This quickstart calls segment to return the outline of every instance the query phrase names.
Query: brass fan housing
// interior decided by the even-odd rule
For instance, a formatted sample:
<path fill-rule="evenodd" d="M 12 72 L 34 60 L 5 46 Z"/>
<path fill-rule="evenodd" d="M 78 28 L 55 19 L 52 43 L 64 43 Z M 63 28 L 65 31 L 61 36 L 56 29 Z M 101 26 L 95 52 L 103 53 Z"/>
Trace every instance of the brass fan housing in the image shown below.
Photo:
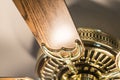
<path fill-rule="evenodd" d="M 52 59 L 49 57 L 44 53 L 40 50 L 39 54 L 38 55 L 37 63 L 36 67 L 36 71 L 38 75 L 41 79 L 42 80 L 99 80 L 99 79 L 103 74 L 108 73 L 113 71 L 117 68 L 115 62 L 115 58 L 117 54 L 120 50 L 120 45 L 119 40 L 118 40 L 114 38 L 110 35 L 101 31 L 101 30 L 94 29 L 78 28 L 78 32 L 80 37 L 82 40 L 85 47 L 85 51 L 83 56 L 82 56 L 78 59 L 74 61 L 73 62 L 73 63 L 76 67 L 78 71 L 78 74 L 75 75 L 71 73 L 64 62 L 53 59 Z M 116 77 L 116 79 L 120 79 L 120 77 Z"/>

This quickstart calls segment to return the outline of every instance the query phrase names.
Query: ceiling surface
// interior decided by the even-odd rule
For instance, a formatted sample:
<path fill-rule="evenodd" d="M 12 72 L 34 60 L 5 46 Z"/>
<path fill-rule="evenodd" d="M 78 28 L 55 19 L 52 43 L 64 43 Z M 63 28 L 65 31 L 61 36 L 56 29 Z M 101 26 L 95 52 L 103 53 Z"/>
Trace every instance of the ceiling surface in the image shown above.
<path fill-rule="evenodd" d="M 100 29 L 106 32 L 111 34 L 115 37 L 120 38 L 120 32 L 119 34 L 120 28 L 120 0 L 75 0 L 74 4 L 72 4 L 69 6 L 69 10 L 76 26 L 79 27 L 84 27 L 95 28 Z M 68 1 L 69 4 L 70 2 L 71 1 L 73 0 L 65 0 Z"/>
<path fill-rule="evenodd" d="M 26 76 L 34 78 L 36 77 L 34 70 L 35 70 L 36 59 L 36 55 L 39 47 L 34 38 L 31 32 L 22 18 L 17 9 L 12 1 L 13 0 L 0 0 L 0 77 L 22 77 Z M 109 33 L 118 38 L 120 38 L 120 32 L 119 34 L 120 28 L 120 0 L 66 0 L 67 5 L 76 27 L 84 27 L 95 28 L 100 29 L 108 33 Z"/>

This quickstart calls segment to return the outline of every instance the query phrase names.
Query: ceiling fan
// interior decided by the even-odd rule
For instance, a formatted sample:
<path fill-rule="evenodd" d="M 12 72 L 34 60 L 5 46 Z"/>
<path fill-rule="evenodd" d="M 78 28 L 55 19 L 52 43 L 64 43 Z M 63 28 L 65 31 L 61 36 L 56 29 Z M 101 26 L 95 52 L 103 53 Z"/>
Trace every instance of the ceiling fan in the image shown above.
<path fill-rule="evenodd" d="M 115 39 L 109 35 L 99 30 L 95 29 L 90 29 L 78 28 L 78 30 L 77 31 L 69 13 L 64 0 L 13 0 L 19 11 L 33 33 L 41 48 L 40 52 L 39 52 L 37 64 L 36 68 L 36 72 L 41 79 L 44 80 L 84 80 L 88 79 L 93 80 L 105 80 L 112 79 L 114 80 L 114 78 L 119 79 L 119 55 L 116 55 L 119 53 L 120 49 L 119 50 L 120 46 L 119 40 Z"/>

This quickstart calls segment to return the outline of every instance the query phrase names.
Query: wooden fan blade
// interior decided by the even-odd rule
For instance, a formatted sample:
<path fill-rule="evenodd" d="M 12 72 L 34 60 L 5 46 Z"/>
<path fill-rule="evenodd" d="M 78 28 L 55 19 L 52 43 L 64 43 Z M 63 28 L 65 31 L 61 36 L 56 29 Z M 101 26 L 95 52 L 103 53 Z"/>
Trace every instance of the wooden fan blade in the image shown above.
<path fill-rule="evenodd" d="M 66 5 L 64 0 L 13 0 L 15 4 L 20 12 L 22 16 L 27 23 L 29 27 L 33 33 L 39 44 L 44 43 L 49 47 L 58 49 L 62 47 L 66 47 L 70 48 L 75 46 L 74 42 L 77 38 L 78 39 L 80 40 L 77 32 L 73 22 L 69 13 Z M 61 30 L 61 33 L 58 32 Z M 63 40 L 66 39 L 66 41 Z M 57 35 L 57 39 L 56 37 Z M 57 34 L 58 33 L 60 34 Z"/>
<path fill-rule="evenodd" d="M 0 78 L 0 80 L 34 80 L 30 78 L 25 77 L 27 78 Z"/>

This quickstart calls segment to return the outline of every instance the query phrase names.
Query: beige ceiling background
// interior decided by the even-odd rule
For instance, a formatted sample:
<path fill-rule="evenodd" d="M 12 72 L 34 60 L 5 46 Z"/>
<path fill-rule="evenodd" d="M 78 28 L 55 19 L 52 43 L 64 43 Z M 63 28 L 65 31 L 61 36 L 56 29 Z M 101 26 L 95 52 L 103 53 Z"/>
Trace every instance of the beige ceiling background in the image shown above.
<path fill-rule="evenodd" d="M 32 34 L 23 20 L 16 8 L 12 1 L 13 0 L 0 0 L 0 77 L 13 76 L 11 77 L 20 76 L 34 76 L 34 69 L 36 61 L 30 54 L 31 49 L 33 44 L 34 39 Z"/>
<path fill-rule="evenodd" d="M 69 6 L 69 10 L 76 26 L 83 27 L 87 27 L 100 29 L 106 32 L 111 34 L 116 37 L 120 38 L 120 32 L 119 34 L 120 30 L 120 0 L 75 0 L 75 3 Z M 73 0 L 69 0 L 67 1 L 71 1 Z"/>
<path fill-rule="evenodd" d="M 0 0 L 0 77 L 6 77 L 10 76 L 11 77 L 23 76 L 34 77 L 35 79 L 34 69 L 35 71 L 36 58 L 36 54 L 38 47 L 38 45 L 35 41 L 32 34 L 24 21 L 20 15 L 18 11 L 12 1 L 13 0 Z M 102 30 L 111 34 L 116 37 L 120 38 L 120 0 L 66 0 L 66 1 L 69 6 L 69 10 L 71 14 L 73 19 L 76 26 L 80 26 L 94 28 L 102 29 Z"/>

